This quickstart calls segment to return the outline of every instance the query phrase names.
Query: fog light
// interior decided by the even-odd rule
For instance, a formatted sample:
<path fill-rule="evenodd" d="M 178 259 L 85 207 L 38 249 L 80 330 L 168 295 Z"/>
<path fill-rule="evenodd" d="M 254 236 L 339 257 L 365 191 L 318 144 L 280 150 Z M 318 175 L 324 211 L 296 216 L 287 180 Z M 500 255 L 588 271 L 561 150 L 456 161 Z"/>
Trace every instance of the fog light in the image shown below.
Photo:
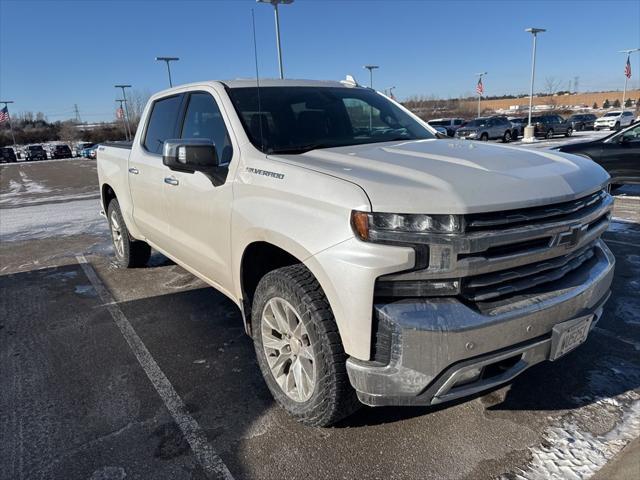
<path fill-rule="evenodd" d="M 482 367 L 476 367 L 465 371 L 457 376 L 456 383 L 455 381 L 454 386 L 458 386 L 473 382 L 479 379 L 481 375 L 482 371 Z"/>

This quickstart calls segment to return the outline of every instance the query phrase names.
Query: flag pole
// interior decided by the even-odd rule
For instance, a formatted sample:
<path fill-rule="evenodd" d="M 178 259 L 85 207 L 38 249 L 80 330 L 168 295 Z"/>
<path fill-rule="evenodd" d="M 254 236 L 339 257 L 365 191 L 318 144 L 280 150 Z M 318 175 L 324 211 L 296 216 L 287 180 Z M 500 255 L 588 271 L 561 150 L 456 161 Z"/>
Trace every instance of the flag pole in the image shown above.
<path fill-rule="evenodd" d="M 623 92 L 622 102 L 621 109 L 624 113 L 625 106 L 626 96 L 626 90 L 628 85 L 628 81 L 631 75 L 630 66 L 630 54 L 636 52 L 640 51 L 640 48 L 634 48 L 636 49 L 631 49 L 619 51 L 619 53 L 627 53 L 627 62 L 625 65 L 625 82 Z M 626 74 L 628 70 L 628 75 Z"/>
<path fill-rule="evenodd" d="M 12 101 L 0 101 L 0 103 L 4 103 L 5 107 L 7 111 L 7 118 L 9 125 L 10 131 L 12 138 L 14 148 L 16 144 L 14 133 L 12 127 L 11 116 L 9 113 L 8 104 L 11 103 L 15 103 Z"/>

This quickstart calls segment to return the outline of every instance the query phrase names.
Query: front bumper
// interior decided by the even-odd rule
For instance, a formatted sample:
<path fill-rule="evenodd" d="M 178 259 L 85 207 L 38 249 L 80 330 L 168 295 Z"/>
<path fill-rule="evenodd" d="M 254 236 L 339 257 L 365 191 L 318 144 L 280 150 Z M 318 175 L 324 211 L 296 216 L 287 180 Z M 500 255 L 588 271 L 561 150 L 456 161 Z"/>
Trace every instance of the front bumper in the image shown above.
<path fill-rule="evenodd" d="M 593 316 L 592 327 L 601 316 L 603 305 L 609 297 L 615 262 L 614 256 L 600 239 L 595 248 L 595 258 L 588 268 L 567 276 L 555 284 L 552 291 L 515 297 L 512 301 L 481 311 L 454 298 L 405 299 L 386 304 L 375 305 L 375 316 L 389 327 L 391 334 L 389 364 L 383 365 L 374 361 L 362 361 L 351 357 L 347 362 L 348 376 L 361 402 L 371 406 L 392 405 L 430 405 L 452 400 L 479 392 L 510 380 L 528 368 L 551 357 L 551 335 L 553 327 L 560 323 L 579 318 Z M 472 381 L 460 381 L 479 368 L 482 375 Z"/>

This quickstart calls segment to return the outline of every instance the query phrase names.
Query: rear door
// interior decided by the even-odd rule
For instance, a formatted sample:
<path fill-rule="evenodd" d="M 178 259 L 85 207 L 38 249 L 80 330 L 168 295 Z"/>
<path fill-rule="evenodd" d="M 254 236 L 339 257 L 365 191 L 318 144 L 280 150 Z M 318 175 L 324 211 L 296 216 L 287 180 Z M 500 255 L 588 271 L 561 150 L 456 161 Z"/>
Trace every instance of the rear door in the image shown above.
<path fill-rule="evenodd" d="M 610 174 L 615 184 L 618 179 L 620 183 L 628 181 L 640 182 L 640 124 L 639 124 L 623 133 L 618 134 L 607 142 L 603 142 L 599 162 Z"/>
<path fill-rule="evenodd" d="M 214 90 L 189 92 L 185 99 L 186 108 L 183 123 L 179 129 L 178 137 L 185 139 L 207 139 L 214 142 L 221 164 L 216 175 L 208 176 L 201 172 L 192 173 L 173 171 L 169 174 L 172 181 L 164 185 L 170 240 L 170 251 L 175 253 L 180 260 L 223 290 L 232 291 L 232 278 L 229 266 L 230 252 L 230 229 L 232 198 L 232 185 L 228 177 L 229 166 L 234 156 L 240 154 L 237 145 L 233 145 L 231 140 L 228 117 L 220 106 L 220 99 Z"/>
<path fill-rule="evenodd" d="M 162 153 L 164 142 L 177 137 L 177 126 L 182 104 L 184 97 L 182 93 L 156 99 L 150 108 L 139 145 L 134 145 L 129 161 L 128 170 L 129 185 L 133 204 L 133 217 L 137 227 L 147 240 L 163 250 L 167 250 L 168 244 L 169 230 L 167 222 L 166 205 L 163 194 L 165 178 L 170 177 L 171 171 L 162 163 Z"/>

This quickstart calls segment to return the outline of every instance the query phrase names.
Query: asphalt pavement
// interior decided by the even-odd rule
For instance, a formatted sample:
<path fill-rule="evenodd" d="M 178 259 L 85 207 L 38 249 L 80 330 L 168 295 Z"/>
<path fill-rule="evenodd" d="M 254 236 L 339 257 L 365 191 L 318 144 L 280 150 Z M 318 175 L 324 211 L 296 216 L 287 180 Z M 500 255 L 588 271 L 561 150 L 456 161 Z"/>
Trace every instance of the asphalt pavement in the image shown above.
<path fill-rule="evenodd" d="M 0 479 L 197 479 L 202 478 L 383 479 L 586 478 L 611 472 L 619 478 L 638 478 L 638 464 L 631 461 L 640 435 L 640 255 L 640 187 L 625 187 L 616 198 L 615 220 L 605 237 L 617 260 L 612 296 L 604 315 L 586 343 L 558 361 L 534 366 L 510 384 L 483 395 L 435 408 L 364 408 L 332 429 L 316 429 L 297 424 L 275 405 L 259 373 L 251 340 L 244 335 L 239 311 L 231 301 L 158 253 L 147 268 L 124 270 L 113 265 L 105 219 L 99 216 L 95 161 L 82 159 L 0 166 Z"/>

